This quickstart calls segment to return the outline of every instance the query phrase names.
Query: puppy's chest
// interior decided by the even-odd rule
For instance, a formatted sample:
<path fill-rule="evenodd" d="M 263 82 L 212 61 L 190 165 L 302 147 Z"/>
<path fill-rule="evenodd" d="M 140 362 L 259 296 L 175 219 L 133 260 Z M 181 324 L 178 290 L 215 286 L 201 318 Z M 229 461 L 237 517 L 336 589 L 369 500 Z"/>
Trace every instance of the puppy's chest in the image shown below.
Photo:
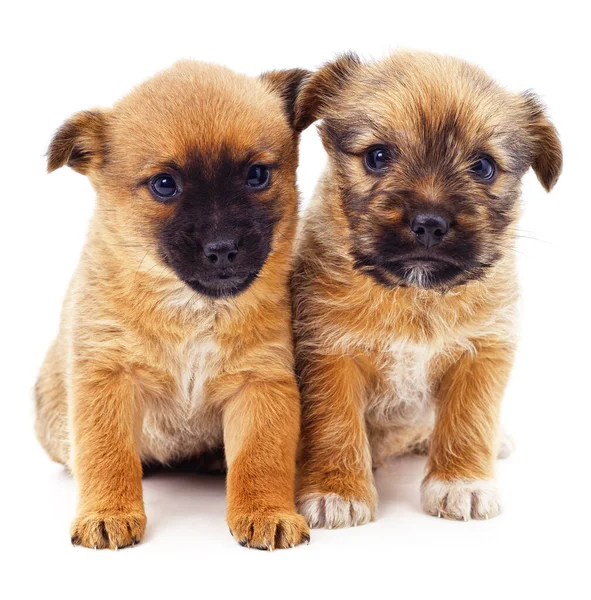
<path fill-rule="evenodd" d="M 205 394 L 204 384 L 214 373 L 219 360 L 219 349 L 213 336 L 191 344 L 179 350 L 176 378 L 176 406 L 190 418 L 194 414 L 202 409 L 206 399 Z"/>
<path fill-rule="evenodd" d="M 407 426 L 422 426 L 432 419 L 433 413 L 432 395 L 435 375 L 434 364 L 439 351 L 427 344 L 393 343 L 387 352 L 383 352 L 379 359 L 379 374 L 373 392 L 370 397 L 367 413 L 368 420 L 378 425 Z"/>
<path fill-rule="evenodd" d="M 220 359 L 220 351 L 214 337 L 206 337 L 177 347 L 166 349 L 169 355 L 171 382 L 167 393 L 153 399 L 147 403 L 143 427 L 143 450 L 144 458 L 164 463 L 191 457 L 222 444 L 222 425 L 220 408 L 208 399 L 206 392 L 207 384 L 219 369 Z"/>

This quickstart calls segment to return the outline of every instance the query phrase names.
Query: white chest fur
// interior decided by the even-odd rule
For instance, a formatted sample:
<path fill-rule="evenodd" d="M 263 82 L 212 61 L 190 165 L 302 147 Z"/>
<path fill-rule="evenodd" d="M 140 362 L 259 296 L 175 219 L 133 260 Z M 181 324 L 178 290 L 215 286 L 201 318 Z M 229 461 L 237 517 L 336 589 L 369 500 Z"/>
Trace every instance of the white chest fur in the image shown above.
<path fill-rule="evenodd" d="M 178 371 L 178 399 L 179 408 L 185 412 L 187 419 L 197 412 L 204 401 L 204 385 L 207 379 L 211 376 L 216 362 L 217 346 L 214 340 L 210 338 L 198 343 L 189 344 L 179 352 Z"/>
<path fill-rule="evenodd" d="M 376 392 L 369 405 L 368 416 L 374 423 L 382 425 L 405 426 L 423 426 L 431 419 L 433 414 L 431 363 L 437 352 L 434 348 L 425 344 L 396 343 L 391 346 L 389 352 L 384 353 L 381 371 L 382 377 L 377 387 Z"/>
<path fill-rule="evenodd" d="M 147 461 L 156 461 L 164 464 L 195 456 L 222 444 L 222 424 L 220 411 L 206 398 L 206 382 L 216 373 L 219 362 L 219 353 L 214 338 L 203 338 L 196 342 L 187 342 L 180 347 L 174 349 L 173 392 L 165 397 L 154 398 L 147 405 L 144 417 L 142 443 L 142 458 Z"/>

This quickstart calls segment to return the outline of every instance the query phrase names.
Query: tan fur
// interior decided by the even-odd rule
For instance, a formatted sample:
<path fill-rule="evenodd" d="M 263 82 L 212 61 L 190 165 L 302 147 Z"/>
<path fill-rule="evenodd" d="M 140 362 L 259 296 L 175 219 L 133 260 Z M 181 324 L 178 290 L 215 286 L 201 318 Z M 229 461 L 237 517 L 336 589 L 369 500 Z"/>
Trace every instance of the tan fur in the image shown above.
<path fill-rule="evenodd" d="M 440 289 L 425 289 L 419 285 L 401 286 L 393 275 L 383 286 L 355 265 L 355 253 L 374 244 L 378 224 L 400 229 L 403 236 L 402 215 L 388 189 L 405 189 L 427 207 L 450 201 L 442 175 L 460 170 L 474 148 L 487 150 L 505 169 L 490 188 L 500 197 L 518 198 L 520 176 L 532 164 L 545 188 L 551 189 L 561 168 L 560 144 L 555 131 L 532 95 L 510 95 L 491 81 L 482 71 L 459 60 L 424 54 L 399 53 L 378 62 L 364 65 L 353 55 L 345 55 L 317 72 L 302 90 L 297 113 L 303 124 L 323 117 L 321 133 L 330 161 L 303 222 L 293 285 L 295 313 L 296 359 L 303 401 L 302 466 L 297 494 L 299 508 L 313 526 L 331 527 L 362 524 L 375 517 L 377 501 L 371 468 L 391 455 L 428 448 L 428 470 L 423 489 L 423 505 L 429 513 L 452 518 L 483 518 L 498 513 L 498 503 L 491 488 L 498 442 L 498 410 L 512 364 L 515 342 L 515 311 L 517 287 L 513 239 L 518 215 L 517 201 L 506 217 L 509 226 L 500 235 L 488 230 L 489 219 L 496 218 L 479 188 L 468 182 L 478 212 L 461 224 L 481 237 L 482 256 L 499 251 L 490 268 L 472 280 Z M 379 178 L 365 172 L 362 154 L 375 143 L 389 143 L 394 138 L 401 150 L 389 173 Z M 430 173 L 417 179 L 425 146 L 442 135 L 449 152 L 431 158 Z M 446 133 L 442 124 L 450 114 L 457 115 L 455 127 Z"/>
<path fill-rule="evenodd" d="M 66 163 L 89 177 L 97 193 L 97 206 L 79 265 L 65 301 L 59 335 L 50 350 L 37 383 L 37 434 L 52 459 L 70 466 L 80 489 L 78 511 L 71 530 L 73 543 L 89 547 L 112 548 L 133 545 L 142 538 L 146 522 L 142 498 L 142 463 L 171 463 L 224 447 L 228 466 L 228 521 L 232 534 L 241 544 L 267 549 L 291 547 L 309 538 L 307 525 L 294 506 L 295 454 L 299 431 L 299 395 L 294 376 L 288 283 L 298 204 L 295 182 L 298 136 L 286 107 L 290 91 L 305 74 L 299 71 L 275 72 L 254 80 L 220 67 L 185 60 L 141 85 L 111 109 L 78 114 L 60 128 L 49 150 L 49 171 Z M 277 166 L 274 197 L 282 211 L 267 261 L 255 282 L 243 293 L 228 299 L 212 299 L 195 293 L 160 259 L 154 237 L 158 226 L 175 209 L 156 201 L 139 181 L 159 172 L 166 161 L 182 162 L 188 152 L 217 153 L 222 147 L 239 156 L 263 144 Z"/>

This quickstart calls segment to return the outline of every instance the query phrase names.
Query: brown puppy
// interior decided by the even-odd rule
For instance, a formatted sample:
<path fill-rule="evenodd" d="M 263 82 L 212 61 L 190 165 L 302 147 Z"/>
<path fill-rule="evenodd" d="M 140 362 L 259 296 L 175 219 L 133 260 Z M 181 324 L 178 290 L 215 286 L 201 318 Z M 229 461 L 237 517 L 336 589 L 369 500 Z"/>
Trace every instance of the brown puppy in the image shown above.
<path fill-rule="evenodd" d="M 302 468 L 297 505 L 312 526 L 336 527 L 366 523 L 375 517 L 377 500 L 371 469 L 389 456 L 428 447 L 428 471 L 422 486 L 422 505 L 429 514 L 455 519 L 485 518 L 497 515 L 500 506 L 494 483 L 494 459 L 499 444 L 498 410 L 514 357 L 514 311 L 517 295 L 514 243 L 521 178 L 531 165 L 545 189 L 550 190 L 561 172 L 561 147 L 556 133 L 535 96 L 508 94 L 479 69 L 456 59 L 425 54 L 397 53 L 379 62 L 362 65 L 354 55 L 344 56 L 318 71 L 303 88 L 296 113 L 299 127 L 322 117 L 321 135 L 330 161 L 305 220 L 294 281 L 296 360 L 303 402 Z"/>
<path fill-rule="evenodd" d="M 118 548 L 139 542 L 146 524 L 142 495 L 142 463 L 172 463 L 224 447 L 228 470 L 228 521 L 232 534 L 243 545 L 266 549 L 290 547 L 309 539 L 306 521 L 294 511 L 295 454 L 299 432 L 299 396 L 293 371 L 289 278 L 298 202 L 296 186 L 298 132 L 293 125 L 293 102 L 306 71 L 272 72 L 253 79 L 216 66 L 186 60 L 146 82 L 109 110 L 78 113 L 58 130 L 48 151 L 49 172 L 65 164 L 88 176 L 97 193 L 97 207 L 82 257 L 65 302 L 60 332 L 45 361 L 36 388 L 38 437 L 52 459 L 70 466 L 79 486 L 79 510 L 71 529 L 72 543 L 95 548 Z"/>

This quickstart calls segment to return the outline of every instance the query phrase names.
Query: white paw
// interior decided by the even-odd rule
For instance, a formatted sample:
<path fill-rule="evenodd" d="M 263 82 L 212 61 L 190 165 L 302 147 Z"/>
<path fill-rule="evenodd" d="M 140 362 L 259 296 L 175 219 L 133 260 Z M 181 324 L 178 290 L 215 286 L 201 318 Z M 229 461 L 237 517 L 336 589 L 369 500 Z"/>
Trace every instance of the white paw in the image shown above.
<path fill-rule="evenodd" d="M 375 509 L 366 501 L 358 499 L 346 499 L 335 493 L 324 494 L 320 493 L 311 493 L 300 498 L 297 503 L 298 512 L 306 518 L 311 528 L 338 528 L 362 525 L 372 521 L 374 517 Z"/>
<path fill-rule="evenodd" d="M 487 519 L 497 516 L 500 512 L 499 495 L 494 482 L 482 480 L 460 480 L 446 481 L 435 479 L 426 479 L 421 486 L 421 501 L 424 511 L 434 516 L 467 521 L 471 519 Z"/>
<path fill-rule="evenodd" d="M 497 458 L 504 459 L 510 456 L 513 452 L 515 448 L 515 444 L 513 440 L 506 432 L 502 432 L 500 441 L 498 449 Z"/>

